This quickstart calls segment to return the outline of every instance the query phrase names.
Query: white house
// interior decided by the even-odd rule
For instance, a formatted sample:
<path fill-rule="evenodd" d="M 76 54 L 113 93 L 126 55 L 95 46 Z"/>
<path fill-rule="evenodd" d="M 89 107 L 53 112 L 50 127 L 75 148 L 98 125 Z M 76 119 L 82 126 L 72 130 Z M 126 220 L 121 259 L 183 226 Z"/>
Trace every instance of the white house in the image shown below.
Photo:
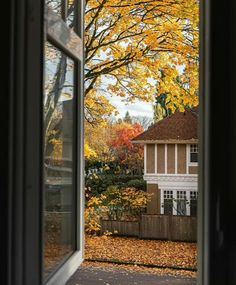
<path fill-rule="evenodd" d="M 198 116 L 197 111 L 187 110 L 184 112 L 177 112 L 150 127 L 149 129 L 133 139 L 133 143 L 140 143 L 144 144 L 144 178 L 147 183 L 147 192 L 153 194 L 152 201 L 148 204 L 147 214 L 166 214 L 181 215 L 196 216 L 198 188 Z"/>

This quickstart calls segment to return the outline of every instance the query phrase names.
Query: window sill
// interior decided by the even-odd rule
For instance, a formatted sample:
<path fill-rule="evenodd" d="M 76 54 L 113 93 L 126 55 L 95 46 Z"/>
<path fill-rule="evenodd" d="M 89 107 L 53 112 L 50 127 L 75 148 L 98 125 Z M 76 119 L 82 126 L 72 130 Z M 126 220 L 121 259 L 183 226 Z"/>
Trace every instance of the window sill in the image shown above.
<path fill-rule="evenodd" d="M 196 166 L 194 167 L 198 166 L 198 163 L 196 162 L 190 162 L 189 161 L 188 166 Z"/>

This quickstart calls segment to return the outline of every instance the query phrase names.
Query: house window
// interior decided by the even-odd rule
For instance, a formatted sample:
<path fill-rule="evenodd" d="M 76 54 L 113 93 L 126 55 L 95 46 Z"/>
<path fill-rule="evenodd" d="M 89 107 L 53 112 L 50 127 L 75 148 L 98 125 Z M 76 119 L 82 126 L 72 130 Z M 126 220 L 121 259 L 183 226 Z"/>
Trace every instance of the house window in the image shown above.
<path fill-rule="evenodd" d="M 190 147 L 190 163 L 197 163 L 198 161 L 198 145 L 196 144 L 191 144 Z"/>
<path fill-rule="evenodd" d="M 187 213 L 186 209 L 187 203 L 186 195 L 186 191 L 177 191 L 177 215 L 186 215 Z"/>
<path fill-rule="evenodd" d="M 172 215 L 173 211 L 173 191 L 164 191 L 164 214 L 167 215 Z"/>
<path fill-rule="evenodd" d="M 83 180 L 82 176 L 83 166 L 83 142 L 81 122 L 83 121 L 83 65 L 82 40 L 80 36 L 82 29 L 77 26 L 76 21 L 78 21 L 79 13 L 83 13 L 82 6 L 78 7 L 79 1 L 57 0 L 45 0 L 47 7 L 45 17 L 47 36 L 44 46 L 44 91 L 42 104 L 43 130 L 43 195 L 44 199 L 43 208 L 43 265 L 44 283 L 61 285 L 65 283 L 73 270 L 82 262 L 82 244 L 83 228 L 82 221 L 83 209 L 82 198 Z"/>
<path fill-rule="evenodd" d="M 71 222 L 75 220 L 74 189 L 73 176 L 74 178 L 74 161 L 73 142 L 75 136 L 73 130 L 74 120 L 73 122 L 74 96 L 74 61 L 50 43 L 46 42 L 45 51 L 45 85 L 44 108 L 44 179 L 45 198 L 44 221 L 44 251 L 45 277 L 57 268 L 58 265 L 74 251 L 74 245 L 75 225 Z"/>
<path fill-rule="evenodd" d="M 75 20 L 74 14 L 75 6 L 75 1 L 57 0 L 46 0 L 46 3 L 49 8 L 64 20 L 67 24 L 68 25 L 73 25 L 73 21 Z"/>
<path fill-rule="evenodd" d="M 199 194 L 195 191 L 191 191 L 190 194 L 190 216 L 192 216 L 196 217 L 197 215 L 197 194 Z"/>

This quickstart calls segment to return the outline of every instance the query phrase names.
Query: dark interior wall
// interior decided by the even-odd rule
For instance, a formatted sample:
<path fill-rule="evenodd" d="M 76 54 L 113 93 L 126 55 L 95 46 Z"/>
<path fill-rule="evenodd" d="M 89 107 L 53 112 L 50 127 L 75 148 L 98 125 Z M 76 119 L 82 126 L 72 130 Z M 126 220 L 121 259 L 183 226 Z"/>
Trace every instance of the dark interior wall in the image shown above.
<path fill-rule="evenodd" d="M 41 133 L 42 68 L 43 58 L 42 50 L 43 36 L 43 0 L 12 0 L 1 3 L 1 70 L 1 110 L 0 114 L 1 124 L 0 170 L 1 220 L 1 240 L 2 244 L 1 263 L 1 284 L 12 285 L 42 284 L 41 267 L 41 257 L 42 253 L 41 242 L 41 209 L 40 198 L 41 188 Z"/>
<path fill-rule="evenodd" d="M 225 194 L 224 189 L 220 190 L 222 191 L 221 197 L 223 198 L 223 203 L 222 212 L 225 212 L 227 214 L 222 219 L 222 223 L 226 224 L 225 234 L 225 238 L 227 245 L 227 252 L 226 257 L 229 261 L 229 277 L 230 279 L 229 284 L 236 284 L 236 236 L 234 233 L 234 227 L 232 226 L 235 222 L 236 216 L 236 114 L 235 110 L 236 104 L 236 69 L 235 71 L 236 63 L 236 1 L 231 1 L 227 13 L 228 20 L 226 20 L 226 30 L 228 27 L 227 37 L 229 49 L 229 53 L 225 50 L 227 63 L 229 64 L 229 69 L 224 78 L 225 85 L 230 81 L 229 88 L 229 101 L 227 104 L 229 112 L 225 111 L 225 118 L 228 118 L 229 122 L 228 127 L 226 127 L 227 134 L 226 139 L 228 146 L 228 151 L 226 151 L 226 155 L 228 155 L 228 169 L 229 184 Z"/>
<path fill-rule="evenodd" d="M 9 242 L 8 237 L 8 188 L 9 190 L 8 184 L 9 172 L 8 174 L 9 160 L 9 153 L 8 149 L 9 143 L 9 107 L 10 101 L 9 90 L 10 86 L 9 77 L 10 51 L 10 24 L 12 4 L 11 1 L 4 1 L 1 5 L 1 11 L 6 11 L 6 15 L 0 17 L 1 29 L 1 55 L 1 83 L 0 85 L 1 103 L 0 120 L 1 124 L 0 147 L 0 197 L 1 205 L 0 209 L 1 239 L 2 244 L 0 253 L 1 257 L 1 284 L 7 284 L 8 266 L 9 259 L 8 258 L 8 246 Z"/>
<path fill-rule="evenodd" d="M 201 154 L 200 169 L 200 197 L 202 197 L 202 212 L 201 219 L 203 227 L 202 234 L 201 255 L 202 253 L 201 269 L 205 278 L 202 282 L 205 285 L 230 285 L 236 284 L 236 235 L 233 233 L 236 215 L 236 182 L 235 178 L 236 169 L 235 165 L 236 159 L 236 114 L 235 110 L 236 102 L 236 73 L 235 69 L 236 63 L 236 5 L 235 1 L 226 0 L 223 5 L 218 1 L 209 0 L 207 1 L 201 1 L 202 14 L 201 49 L 201 86 L 200 115 L 201 119 L 200 128 L 200 149 Z"/>

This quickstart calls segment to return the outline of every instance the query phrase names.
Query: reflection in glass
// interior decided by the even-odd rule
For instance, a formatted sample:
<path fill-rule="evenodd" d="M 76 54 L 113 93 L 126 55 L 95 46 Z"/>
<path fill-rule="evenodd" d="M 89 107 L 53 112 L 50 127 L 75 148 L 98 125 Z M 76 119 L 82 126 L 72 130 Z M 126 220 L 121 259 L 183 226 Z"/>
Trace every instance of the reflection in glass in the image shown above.
<path fill-rule="evenodd" d="M 73 78 L 74 62 L 65 55 L 50 44 L 46 42 L 45 55 L 45 77 L 44 112 L 44 193 L 45 197 L 44 210 L 44 262 L 45 266 L 44 271 L 46 277 L 63 261 L 73 252 L 74 229 L 72 221 L 74 217 L 73 204 L 73 149 L 72 145 L 73 133 Z"/>
<path fill-rule="evenodd" d="M 46 0 L 46 2 L 47 6 L 51 9 L 57 14 L 64 20 L 65 20 L 68 26 L 72 28 L 73 28 L 74 20 L 75 2 L 74 0 Z"/>

